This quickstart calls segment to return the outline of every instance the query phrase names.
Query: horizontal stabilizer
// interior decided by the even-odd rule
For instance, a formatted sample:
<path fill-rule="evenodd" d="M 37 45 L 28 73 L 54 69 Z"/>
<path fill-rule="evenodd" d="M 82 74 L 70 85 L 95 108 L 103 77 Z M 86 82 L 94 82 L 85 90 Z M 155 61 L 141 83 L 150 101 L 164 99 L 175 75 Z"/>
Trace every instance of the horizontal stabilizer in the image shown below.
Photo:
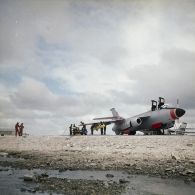
<path fill-rule="evenodd" d="M 119 118 L 117 117 L 103 117 L 99 118 L 95 118 L 92 120 L 103 120 L 110 119 L 115 120 Z"/>
<path fill-rule="evenodd" d="M 108 125 L 117 121 L 117 120 L 112 121 L 114 120 L 110 121 L 103 121 L 101 122 L 105 125 Z M 86 127 L 88 125 L 94 125 L 95 124 L 96 125 L 101 123 L 99 122 L 92 122 L 90 123 L 85 123 Z M 83 125 L 78 125 L 81 126 Z"/>

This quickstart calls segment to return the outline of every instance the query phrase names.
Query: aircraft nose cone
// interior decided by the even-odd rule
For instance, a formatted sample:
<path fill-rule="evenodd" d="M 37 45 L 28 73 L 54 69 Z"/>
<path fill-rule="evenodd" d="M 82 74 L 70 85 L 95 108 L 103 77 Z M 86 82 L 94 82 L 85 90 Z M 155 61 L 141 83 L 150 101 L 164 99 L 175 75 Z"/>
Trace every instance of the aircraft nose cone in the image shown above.
<path fill-rule="evenodd" d="M 178 118 L 184 115 L 185 114 L 185 110 L 180 108 L 177 108 L 176 111 L 176 115 Z"/>

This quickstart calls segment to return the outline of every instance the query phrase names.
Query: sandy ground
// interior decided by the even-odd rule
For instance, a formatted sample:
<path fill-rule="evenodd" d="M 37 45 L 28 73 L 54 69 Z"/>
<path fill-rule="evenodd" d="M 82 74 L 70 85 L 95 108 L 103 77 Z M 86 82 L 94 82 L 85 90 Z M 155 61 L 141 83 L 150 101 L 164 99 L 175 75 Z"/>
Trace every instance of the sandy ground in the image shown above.
<path fill-rule="evenodd" d="M 69 151 L 73 151 L 88 152 L 92 159 L 94 154 L 96 158 L 104 156 L 111 157 L 116 157 L 115 160 L 119 160 L 123 161 L 128 160 L 155 160 L 172 159 L 173 155 L 180 160 L 195 160 L 195 136 L 75 136 L 71 137 L 55 136 L 45 136 L 37 137 L 33 136 L 25 137 L 16 137 L 9 136 L 5 137 L 0 137 L 0 150 L 13 151 L 34 151 L 42 153 L 52 153 L 56 151 L 60 152 Z"/>
<path fill-rule="evenodd" d="M 89 194 L 114 195 L 126 193 L 126 194 L 163 194 L 156 189 L 158 193 L 148 193 L 148 185 L 146 181 L 146 188 L 134 185 L 131 178 L 134 175 L 139 175 L 155 176 L 155 181 L 160 177 L 165 181 L 162 185 L 166 186 L 169 178 L 183 179 L 185 184 L 191 186 L 192 193 L 186 186 L 187 194 L 193 194 L 193 188 L 195 180 L 195 136 L 75 136 L 71 137 L 67 136 L 43 136 L 37 137 L 33 136 L 25 137 L 16 137 L 6 136 L 0 138 L 0 177 L 2 171 L 5 175 L 7 169 L 7 175 L 8 182 L 13 182 L 14 178 L 13 173 L 18 170 L 28 170 L 32 173 L 31 177 L 35 187 L 20 186 L 20 192 L 39 192 L 67 194 Z M 62 173 L 73 172 L 70 170 L 75 170 L 90 171 L 91 177 L 99 170 L 104 170 L 105 177 L 110 177 L 108 182 L 98 179 L 94 180 L 90 179 L 69 179 L 53 177 L 49 177 L 49 173 L 54 170 Z M 113 172 L 116 170 L 124 174 L 122 178 L 118 182 L 113 181 L 114 174 L 110 174 L 109 170 Z M 34 174 L 34 170 L 42 170 L 45 174 Z M 5 194 L 9 194 L 6 187 L 0 185 L 0 189 L 5 189 Z M 157 186 L 158 182 L 155 184 L 151 183 L 151 186 Z M 171 189 L 168 194 L 172 194 L 172 186 Z M 13 179 L 9 180 L 12 175 Z M 174 194 L 178 194 L 179 190 Z M 95 168 L 97 171 L 94 173 Z"/>
<path fill-rule="evenodd" d="M 41 168 L 39 167 L 58 169 L 101 169 L 105 170 L 112 169 L 124 169 L 134 174 L 143 174 L 167 176 L 182 176 L 190 178 L 195 181 L 195 136 L 75 136 L 71 137 L 59 136 L 45 136 L 37 137 L 33 136 L 25 137 L 16 137 L 7 136 L 3 137 L 0 137 L 0 152 L 7 152 L 18 157 L 25 158 L 25 163 L 19 162 L 14 164 L 17 166 L 21 166 L 29 168 Z"/>

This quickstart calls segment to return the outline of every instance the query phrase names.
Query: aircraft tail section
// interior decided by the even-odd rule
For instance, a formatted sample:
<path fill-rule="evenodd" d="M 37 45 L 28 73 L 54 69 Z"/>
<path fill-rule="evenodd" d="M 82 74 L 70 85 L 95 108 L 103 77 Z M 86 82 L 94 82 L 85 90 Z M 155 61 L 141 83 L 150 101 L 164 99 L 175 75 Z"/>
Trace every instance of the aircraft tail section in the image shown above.
<path fill-rule="evenodd" d="M 187 127 L 187 123 L 186 122 L 182 122 L 180 126 L 179 125 L 179 129 L 185 131 L 186 127 Z"/>
<path fill-rule="evenodd" d="M 120 117 L 118 113 L 115 109 L 116 108 L 112 108 L 109 110 L 111 110 L 113 117 L 119 118 Z"/>
<path fill-rule="evenodd" d="M 116 108 L 112 108 L 111 111 L 113 116 L 111 117 L 107 117 L 95 118 L 92 120 L 104 120 L 111 119 L 112 121 L 110 122 L 119 121 L 123 120 L 123 118 L 119 116 L 118 112 L 114 109 Z"/>

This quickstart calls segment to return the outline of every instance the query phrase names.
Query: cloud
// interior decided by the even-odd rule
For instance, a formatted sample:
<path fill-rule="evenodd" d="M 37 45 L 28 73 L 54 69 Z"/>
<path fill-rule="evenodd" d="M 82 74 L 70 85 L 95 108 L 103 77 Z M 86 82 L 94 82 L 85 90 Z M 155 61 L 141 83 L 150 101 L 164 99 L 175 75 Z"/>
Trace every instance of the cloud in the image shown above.
<path fill-rule="evenodd" d="M 14 104 L 18 106 L 16 107 L 22 108 L 43 110 L 47 110 L 47 107 L 51 106 L 51 104 L 55 98 L 55 96 L 47 89 L 45 85 L 37 81 L 32 79 L 25 78 L 21 81 L 23 82 L 19 85 L 17 90 L 13 96 L 11 96 L 11 98 Z"/>
<path fill-rule="evenodd" d="M 143 65 L 138 68 L 134 68 L 129 71 L 129 77 L 136 79 L 137 77 L 137 86 L 136 84 L 137 94 L 143 93 L 145 97 L 151 97 L 162 96 L 167 97 L 170 101 L 175 102 L 178 97 L 186 108 L 194 107 L 195 109 L 195 104 L 189 100 L 194 99 L 194 90 L 195 86 L 194 77 L 193 77 L 195 70 L 193 63 L 195 59 L 195 53 L 190 51 L 177 49 L 171 49 L 173 50 L 165 51 L 162 55 L 162 57 L 159 65 L 155 65 L 151 66 L 147 65 Z"/>
<path fill-rule="evenodd" d="M 150 100 L 163 96 L 170 103 L 175 104 L 179 97 L 181 106 L 190 111 L 185 120 L 195 124 L 192 116 L 195 111 L 194 96 L 194 72 L 195 48 L 194 44 L 195 38 L 194 34 L 195 28 L 194 22 L 195 18 L 194 9 L 195 5 L 194 1 L 152 1 L 147 2 L 143 1 L 89 1 L 46 1 L 1 1 L 0 12 L 1 23 L 0 44 L 0 106 L 1 126 L 14 125 L 16 120 L 25 121 L 26 127 L 30 133 L 52 133 L 55 128 L 58 133 L 64 131 L 64 125 L 68 128 L 69 123 L 76 123 L 82 120 L 88 121 L 97 116 L 110 115 L 110 108 L 115 107 L 124 117 L 138 114 L 150 108 Z"/>

